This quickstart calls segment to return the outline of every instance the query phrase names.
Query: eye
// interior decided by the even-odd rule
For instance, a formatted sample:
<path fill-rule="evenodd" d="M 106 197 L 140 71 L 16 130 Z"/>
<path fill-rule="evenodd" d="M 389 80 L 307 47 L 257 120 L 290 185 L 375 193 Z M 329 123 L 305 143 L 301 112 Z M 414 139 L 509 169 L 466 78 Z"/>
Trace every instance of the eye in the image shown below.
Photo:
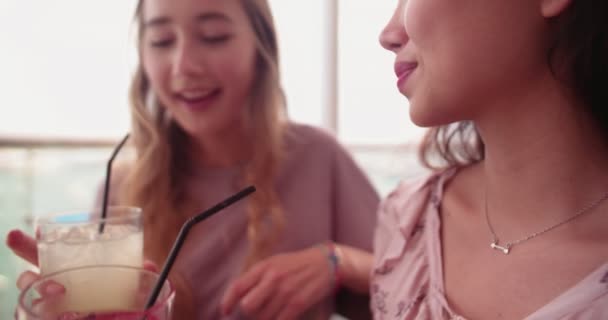
<path fill-rule="evenodd" d="M 216 45 L 224 43 L 229 41 L 232 37 L 232 35 L 226 34 L 225 35 L 211 36 L 203 36 L 200 38 L 201 42 L 206 43 L 204 44 Z"/>
<path fill-rule="evenodd" d="M 149 43 L 150 46 L 156 48 L 165 48 L 170 47 L 173 43 L 174 42 L 173 39 L 169 38 L 165 39 L 151 40 Z"/>

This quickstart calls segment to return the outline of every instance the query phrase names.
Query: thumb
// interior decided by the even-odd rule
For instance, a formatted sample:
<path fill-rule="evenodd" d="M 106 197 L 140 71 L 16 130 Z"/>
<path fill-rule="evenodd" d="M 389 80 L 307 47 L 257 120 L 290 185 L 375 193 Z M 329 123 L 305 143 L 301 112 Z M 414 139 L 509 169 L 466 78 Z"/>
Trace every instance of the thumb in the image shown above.
<path fill-rule="evenodd" d="M 37 245 L 35 239 L 27 235 L 20 230 L 13 230 L 8 233 L 6 240 L 6 245 L 18 256 L 32 264 L 38 266 L 38 254 Z"/>
<path fill-rule="evenodd" d="M 145 260 L 143 264 L 143 268 L 146 270 L 157 273 L 160 271 L 159 267 L 153 261 L 149 260 Z"/>

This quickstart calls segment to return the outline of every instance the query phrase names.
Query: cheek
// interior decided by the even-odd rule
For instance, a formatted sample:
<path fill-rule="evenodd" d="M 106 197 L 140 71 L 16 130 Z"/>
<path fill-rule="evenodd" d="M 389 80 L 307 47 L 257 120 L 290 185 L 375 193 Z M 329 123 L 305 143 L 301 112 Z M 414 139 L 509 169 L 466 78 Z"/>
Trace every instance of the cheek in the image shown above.
<path fill-rule="evenodd" d="M 474 115 L 484 99 L 483 95 L 489 88 L 479 80 L 488 78 L 484 75 L 484 70 L 477 69 L 473 63 L 473 67 L 463 61 L 454 61 L 450 55 L 437 52 L 426 60 L 425 64 L 421 66 L 419 77 L 413 80 L 417 81 L 415 90 L 410 101 L 410 115 L 414 123 L 423 127 L 440 125 L 463 120 L 468 120 Z"/>
<path fill-rule="evenodd" d="M 254 78 L 255 62 L 255 52 L 251 50 L 236 49 L 218 56 L 214 64 L 215 72 L 217 76 L 222 82 L 225 88 L 229 89 L 235 97 L 233 98 L 241 98 L 248 95 L 250 89 Z"/>
<path fill-rule="evenodd" d="M 167 74 L 167 68 L 162 64 L 162 60 L 157 57 L 154 57 L 144 52 L 141 58 L 142 67 L 147 78 L 154 90 L 158 93 L 159 89 L 163 89 L 163 83 L 165 82 Z"/>
<path fill-rule="evenodd" d="M 411 41 L 418 45 L 430 41 L 430 39 L 434 33 L 434 28 L 438 19 L 440 19 L 440 13 L 435 9 L 436 5 L 434 4 L 435 0 L 409 0 L 404 6 L 403 13 L 403 19 L 406 31 Z"/>
<path fill-rule="evenodd" d="M 214 65 L 216 72 L 218 76 L 226 86 L 235 88 L 242 87 L 242 84 L 248 80 L 250 71 L 249 65 L 245 64 L 242 59 L 235 59 L 229 58 L 227 59 L 223 59 Z"/>
<path fill-rule="evenodd" d="M 164 63 L 162 57 L 142 53 L 141 60 L 143 71 L 149 83 L 149 85 L 154 97 L 160 102 L 163 107 L 168 108 L 172 105 L 172 92 L 170 82 L 171 82 L 170 73 L 171 75 L 170 66 L 166 63 Z"/>

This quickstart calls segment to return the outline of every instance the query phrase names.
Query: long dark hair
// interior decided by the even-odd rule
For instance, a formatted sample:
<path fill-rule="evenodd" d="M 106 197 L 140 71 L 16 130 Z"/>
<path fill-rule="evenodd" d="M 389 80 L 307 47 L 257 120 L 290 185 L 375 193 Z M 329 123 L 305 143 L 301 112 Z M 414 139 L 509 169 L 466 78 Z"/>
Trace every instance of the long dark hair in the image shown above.
<path fill-rule="evenodd" d="M 555 77 L 562 81 L 566 87 L 570 88 L 578 99 L 582 101 L 586 109 L 608 141 L 608 88 L 604 87 L 608 80 L 608 0 L 574 0 L 564 12 L 550 21 L 554 28 L 554 37 L 547 57 L 547 61 Z M 484 158 L 484 144 L 473 123 L 469 121 L 464 121 L 458 123 L 430 128 L 420 144 L 419 155 L 423 165 L 430 169 L 439 170 L 455 166 L 467 165 L 480 161 Z"/>

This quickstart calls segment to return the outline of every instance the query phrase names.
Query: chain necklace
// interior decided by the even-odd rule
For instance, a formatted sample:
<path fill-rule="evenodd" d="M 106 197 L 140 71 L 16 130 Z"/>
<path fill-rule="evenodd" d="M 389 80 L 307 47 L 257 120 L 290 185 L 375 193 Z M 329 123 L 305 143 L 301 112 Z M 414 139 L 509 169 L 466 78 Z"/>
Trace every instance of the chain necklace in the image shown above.
<path fill-rule="evenodd" d="M 505 243 L 504 245 L 500 245 L 499 239 L 494 230 L 490 221 L 488 210 L 487 189 L 484 196 L 485 204 L 485 215 L 487 224 L 493 239 L 490 245 L 492 249 L 500 250 L 507 256 L 510 252 L 512 247 L 516 245 L 534 238 L 572 221 L 595 208 L 601 203 L 608 198 L 608 192 L 604 194 L 598 199 L 590 203 L 578 211 L 572 216 L 567 219 L 550 226 L 514 241 Z"/>

